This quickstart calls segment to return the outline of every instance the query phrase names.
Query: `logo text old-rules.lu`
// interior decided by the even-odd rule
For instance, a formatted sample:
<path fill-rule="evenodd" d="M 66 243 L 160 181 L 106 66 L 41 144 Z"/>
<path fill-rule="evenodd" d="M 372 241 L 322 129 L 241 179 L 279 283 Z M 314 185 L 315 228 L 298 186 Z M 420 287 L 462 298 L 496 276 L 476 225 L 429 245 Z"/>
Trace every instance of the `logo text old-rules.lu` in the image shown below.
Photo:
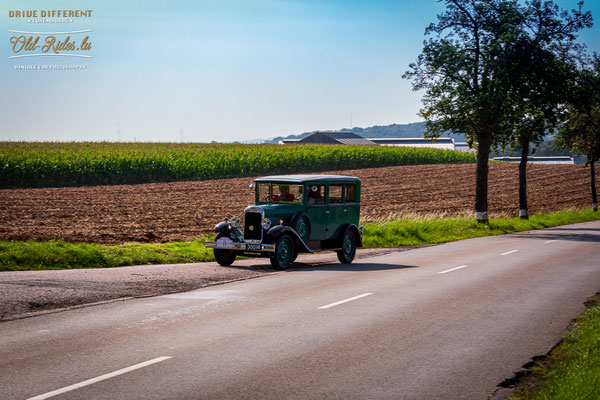
<path fill-rule="evenodd" d="M 92 58 L 91 52 L 92 48 L 91 29 L 74 29 L 62 28 L 74 23 L 78 18 L 89 20 L 92 15 L 92 10 L 61 9 L 59 10 L 9 10 L 8 16 L 18 24 L 26 23 L 32 25 L 48 27 L 45 29 L 9 30 L 10 54 L 9 58 L 14 59 L 26 57 L 55 57 Z M 49 26 L 56 27 L 61 25 L 61 28 L 49 28 Z"/>

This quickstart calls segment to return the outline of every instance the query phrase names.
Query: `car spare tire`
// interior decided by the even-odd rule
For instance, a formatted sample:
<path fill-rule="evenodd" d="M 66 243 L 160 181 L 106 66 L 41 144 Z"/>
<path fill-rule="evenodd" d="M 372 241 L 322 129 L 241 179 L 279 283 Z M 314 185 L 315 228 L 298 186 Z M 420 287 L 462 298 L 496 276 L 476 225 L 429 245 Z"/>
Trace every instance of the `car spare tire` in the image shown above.
<path fill-rule="evenodd" d="M 296 232 L 303 242 L 306 244 L 309 242 L 310 238 L 311 229 L 311 225 L 309 216 L 305 213 L 298 213 L 292 218 L 291 222 L 291 226 Z"/>

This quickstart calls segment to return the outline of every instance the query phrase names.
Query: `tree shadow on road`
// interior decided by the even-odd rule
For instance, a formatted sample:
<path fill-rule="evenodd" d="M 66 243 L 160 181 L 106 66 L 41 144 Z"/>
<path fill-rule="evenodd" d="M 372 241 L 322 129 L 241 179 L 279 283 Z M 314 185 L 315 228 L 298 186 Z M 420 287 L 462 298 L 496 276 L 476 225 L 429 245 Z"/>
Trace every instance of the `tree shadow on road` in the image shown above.
<path fill-rule="evenodd" d="M 526 239 L 538 239 L 546 241 L 549 240 L 567 241 L 590 242 L 600 242 L 600 235 L 596 234 L 575 233 L 571 234 L 559 233 L 555 234 L 549 233 L 551 231 L 546 231 L 543 233 L 515 234 L 511 235 L 514 237 Z"/>
<path fill-rule="evenodd" d="M 552 227 L 554 228 L 549 228 L 545 231 L 585 231 L 600 232 L 600 229 L 586 228 L 576 228 L 556 227 Z"/>

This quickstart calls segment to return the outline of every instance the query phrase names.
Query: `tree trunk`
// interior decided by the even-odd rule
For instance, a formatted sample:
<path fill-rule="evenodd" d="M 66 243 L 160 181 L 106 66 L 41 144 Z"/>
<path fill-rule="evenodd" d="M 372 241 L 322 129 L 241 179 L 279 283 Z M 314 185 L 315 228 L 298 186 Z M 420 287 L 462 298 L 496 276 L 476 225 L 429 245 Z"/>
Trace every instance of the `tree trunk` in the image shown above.
<path fill-rule="evenodd" d="M 475 213 L 477 222 L 482 223 L 488 223 L 488 177 L 489 165 L 488 165 L 491 142 L 490 137 L 492 135 L 478 135 L 478 148 L 477 157 L 476 180 L 476 190 Z"/>
<path fill-rule="evenodd" d="M 595 164 L 592 158 L 589 163 L 590 165 L 591 187 L 592 195 L 593 210 L 595 213 L 598 209 L 597 195 L 596 191 L 595 176 Z"/>
<path fill-rule="evenodd" d="M 530 144 L 528 140 L 524 140 L 522 144 L 522 150 L 521 159 L 519 167 L 519 202 L 520 208 L 519 215 L 521 219 L 528 219 L 527 191 L 527 161 L 529 153 L 529 144 Z"/>

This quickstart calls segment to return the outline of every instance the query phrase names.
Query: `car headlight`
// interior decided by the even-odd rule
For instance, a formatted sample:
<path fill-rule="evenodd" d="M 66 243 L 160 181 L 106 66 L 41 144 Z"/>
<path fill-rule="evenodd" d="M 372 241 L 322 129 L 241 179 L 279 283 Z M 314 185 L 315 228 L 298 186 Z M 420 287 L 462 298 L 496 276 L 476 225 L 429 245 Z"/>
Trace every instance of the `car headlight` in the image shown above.
<path fill-rule="evenodd" d="M 264 218 L 261 225 L 264 230 L 269 229 L 271 226 L 271 222 L 268 218 Z"/>
<path fill-rule="evenodd" d="M 236 216 L 235 216 L 231 218 L 231 223 L 233 227 L 238 228 L 240 226 L 240 222 L 241 222 L 240 218 Z"/>

